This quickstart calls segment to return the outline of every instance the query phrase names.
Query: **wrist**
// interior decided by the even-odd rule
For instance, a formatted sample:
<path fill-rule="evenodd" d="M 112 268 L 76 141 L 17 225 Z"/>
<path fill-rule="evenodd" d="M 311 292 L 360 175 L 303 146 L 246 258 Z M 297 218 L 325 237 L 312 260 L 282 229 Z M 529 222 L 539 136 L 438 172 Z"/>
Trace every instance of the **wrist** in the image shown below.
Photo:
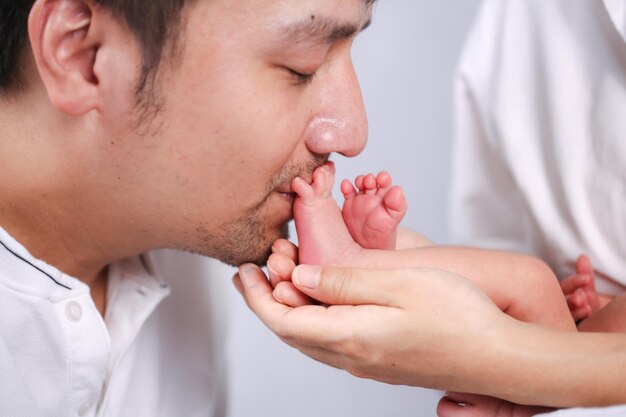
<path fill-rule="evenodd" d="M 626 403 L 626 391 L 623 381 L 626 376 L 626 335 L 622 334 L 594 333 L 581 333 L 555 330 L 531 324 L 516 322 L 494 336 L 492 369 L 497 370 L 487 382 L 493 391 L 484 390 L 486 394 L 505 399 L 519 404 L 548 406 L 559 408 L 604 406 Z"/>

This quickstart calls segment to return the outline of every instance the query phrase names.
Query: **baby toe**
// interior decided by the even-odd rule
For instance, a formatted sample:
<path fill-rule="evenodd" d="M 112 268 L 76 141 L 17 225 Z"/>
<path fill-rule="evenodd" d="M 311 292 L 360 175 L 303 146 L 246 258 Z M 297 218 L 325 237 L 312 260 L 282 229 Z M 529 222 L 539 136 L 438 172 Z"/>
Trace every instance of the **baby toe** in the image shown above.
<path fill-rule="evenodd" d="M 377 190 L 377 184 L 376 177 L 372 174 L 368 174 L 365 178 L 363 182 L 364 183 L 364 187 L 363 192 L 366 194 L 374 194 Z"/>
<path fill-rule="evenodd" d="M 377 185 L 379 189 L 379 193 L 388 191 L 392 184 L 392 178 L 390 174 L 384 171 L 381 171 L 376 178 L 377 182 Z"/>
<path fill-rule="evenodd" d="M 357 196 L 357 192 L 351 182 L 347 180 L 343 180 L 341 184 L 341 191 L 346 201 L 347 200 L 351 199 Z"/>

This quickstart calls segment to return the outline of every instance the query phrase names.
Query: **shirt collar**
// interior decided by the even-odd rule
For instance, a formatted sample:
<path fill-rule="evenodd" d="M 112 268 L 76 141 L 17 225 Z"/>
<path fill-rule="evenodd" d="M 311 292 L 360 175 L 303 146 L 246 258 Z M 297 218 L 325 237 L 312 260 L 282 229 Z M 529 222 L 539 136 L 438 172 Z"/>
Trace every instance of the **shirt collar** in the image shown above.
<path fill-rule="evenodd" d="M 43 261 L 32 256 L 29 251 L 11 236 L 0 226 L 0 282 L 17 291 L 23 292 L 55 302 L 84 293 L 89 291 L 89 287 L 81 281 L 66 274 Z"/>

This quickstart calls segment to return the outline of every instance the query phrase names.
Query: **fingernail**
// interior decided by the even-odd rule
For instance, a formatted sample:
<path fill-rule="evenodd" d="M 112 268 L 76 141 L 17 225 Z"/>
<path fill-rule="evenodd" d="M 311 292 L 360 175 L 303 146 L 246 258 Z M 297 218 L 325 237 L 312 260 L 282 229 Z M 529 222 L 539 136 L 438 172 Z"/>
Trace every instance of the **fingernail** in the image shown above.
<path fill-rule="evenodd" d="M 321 267 L 305 265 L 301 265 L 296 268 L 293 274 L 292 279 L 297 285 L 311 289 L 317 288 L 319 284 L 321 273 Z"/>
<path fill-rule="evenodd" d="M 273 293 L 272 293 L 275 300 L 282 304 L 285 304 L 278 294 L 276 290 L 274 290 Z"/>
<path fill-rule="evenodd" d="M 246 264 L 239 267 L 239 275 L 241 280 L 243 284 L 246 289 L 251 288 L 253 285 L 253 275 L 255 271 L 255 267 L 250 264 Z"/>
<path fill-rule="evenodd" d="M 270 260 L 268 261 L 267 262 L 267 270 L 270 274 L 271 276 L 275 277 L 279 276 L 278 275 L 273 267 L 272 269 L 272 261 Z"/>

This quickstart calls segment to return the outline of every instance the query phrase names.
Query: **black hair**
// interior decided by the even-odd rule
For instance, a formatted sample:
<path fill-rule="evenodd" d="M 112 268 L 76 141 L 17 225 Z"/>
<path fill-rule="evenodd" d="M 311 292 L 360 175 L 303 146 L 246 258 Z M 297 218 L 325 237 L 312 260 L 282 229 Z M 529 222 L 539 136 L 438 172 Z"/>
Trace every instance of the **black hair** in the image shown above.
<path fill-rule="evenodd" d="M 108 10 L 114 15 L 122 18 L 141 46 L 142 56 L 142 68 L 136 88 L 137 95 L 149 99 L 152 95 L 150 89 L 168 42 L 175 46 L 182 9 L 189 0 L 92 0 L 93 5 Z M 28 36 L 27 25 L 28 17 L 35 0 L 0 0 L 0 96 L 13 94 L 18 92 L 24 87 L 25 81 L 22 75 L 20 65 L 28 44 Z"/>

